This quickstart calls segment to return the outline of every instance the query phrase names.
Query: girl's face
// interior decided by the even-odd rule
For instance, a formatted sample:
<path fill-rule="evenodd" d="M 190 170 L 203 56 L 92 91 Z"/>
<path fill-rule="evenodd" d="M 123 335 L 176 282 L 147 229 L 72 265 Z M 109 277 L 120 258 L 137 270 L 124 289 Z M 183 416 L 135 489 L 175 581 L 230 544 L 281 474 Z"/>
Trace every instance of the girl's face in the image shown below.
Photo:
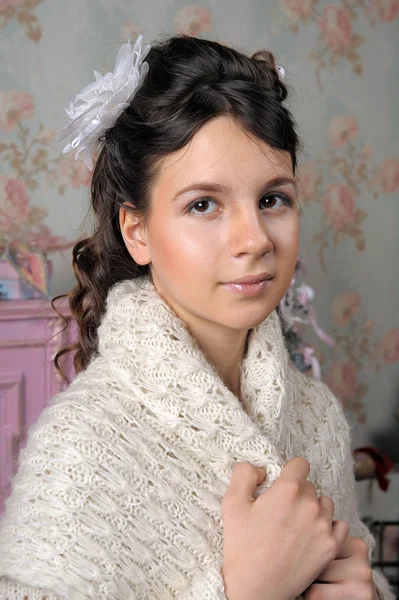
<path fill-rule="evenodd" d="M 153 186 L 151 213 L 144 229 L 140 230 L 127 215 L 122 231 L 131 256 L 140 264 L 149 264 L 155 287 L 177 314 L 189 326 L 211 324 L 235 330 L 247 330 L 262 322 L 278 304 L 288 288 L 293 275 L 298 251 L 299 224 L 295 182 L 292 172 L 291 156 L 287 153 L 274 151 L 265 143 L 244 132 L 236 122 L 229 117 L 223 116 L 211 120 L 201 128 L 187 146 L 163 159 Z M 251 289 L 247 286 L 227 286 L 226 284 L 248 276 L 266 274 L 267 283 Z"/>

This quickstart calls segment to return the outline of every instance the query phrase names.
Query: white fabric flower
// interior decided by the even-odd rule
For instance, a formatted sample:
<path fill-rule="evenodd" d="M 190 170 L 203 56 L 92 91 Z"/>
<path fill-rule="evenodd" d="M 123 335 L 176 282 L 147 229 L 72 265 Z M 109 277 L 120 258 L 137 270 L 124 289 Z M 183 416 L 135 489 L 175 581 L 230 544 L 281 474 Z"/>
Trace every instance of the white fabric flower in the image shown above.
<path fill-rule="evenodd" d="M 286 79 L 285 78 L 285 71 L 284 67 L 277 65 L 276 66 L 276 70 L 277 68 L 279 78 L 282 80 Z"/>
<path fill-rule="evenodd" d="M 149 68 L 148 63 L 144 61 L 151 47 L 148 43 L 143 51 L 141 44 L 143 36 L 139 35 L 132 49 L 130 41 L 122 45 L 117 55 L 114 72 L 109 72 L 103 76 L 94 70 L 95 81 L 73 96 L 65 110 L 71 121 L 60 132 L 59 141 L 69 137 L 70 141 L 62 152 L 66 153 L 72 150 L 76 150 L 75 156 L 76 160 L 82 155 L 89 169 L 93 171 L 93 154 L 97 146 L 99 137 L 116 123 L 117 119 L 133 98 L 136 92 L 143 82 Z"/>

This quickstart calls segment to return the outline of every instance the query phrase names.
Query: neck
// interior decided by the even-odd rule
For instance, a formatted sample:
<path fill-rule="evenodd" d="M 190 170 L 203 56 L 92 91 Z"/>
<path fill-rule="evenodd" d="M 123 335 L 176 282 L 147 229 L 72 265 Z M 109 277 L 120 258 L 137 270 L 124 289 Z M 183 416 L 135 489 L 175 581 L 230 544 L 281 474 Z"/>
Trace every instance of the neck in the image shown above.
<path fill-rule="evenodd" d="M 192 314 L 186 314 L 181 307 L 175 306 L 173 301 L 163 293 L 156 281 L 152 281 L 158 293 L 173 311 L 184 323 L 186 327 L 208 360 L 214 367 L 225 384 L 236 397 L 240 400 L 240 365 L 246 350 L 248 330 L 236 330 L 225 327 L 216 323 L 199 318 Z"/>
<path fill-rule="evenodd" d="M 220 327 L 215 327 L 215 323 L 207 326 L 192 323 L 190 324 L 185 324 L 210 363 L 214 366 L 219 375 L 231 392 L 240 400 L 240 368 L 241 362 L 245 353 L 248 331 L 227 330 Z"/>

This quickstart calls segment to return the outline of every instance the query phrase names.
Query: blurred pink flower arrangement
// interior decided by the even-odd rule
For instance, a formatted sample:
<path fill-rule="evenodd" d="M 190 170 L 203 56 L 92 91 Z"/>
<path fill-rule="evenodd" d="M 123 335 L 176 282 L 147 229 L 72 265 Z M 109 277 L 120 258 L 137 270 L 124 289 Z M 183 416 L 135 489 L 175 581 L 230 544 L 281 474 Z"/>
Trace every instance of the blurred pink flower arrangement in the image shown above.
<path fill-rule="evenodd" d="M 350 410 L 361 424 L 367 420 L 363 399 L 368 390 L 368 386 L 362 382 L 362 372 L 366 364 L 377 372 L 384 366 L 388 366 L 399 360 L 399 328 L 394 328 L 388 331 L 378 340 L 374 334 L 374 322 L 361 316 L 361 295 L 353 291 L 342 293 L 336 296 L 331 306 L 333 325 L 329 335 L 320 327 L 313 304 L 314 290 L 305 283 L 304 279 L 306 274 L 304 261 L 298 257 L 295 273 L 288 291 L 281 301 L 278 310 L 283 324 L 286 343 L 291 360 L 300 371 L 312 374 L 317 380 L 322 378 L 321 368 L 326 367 L 325 382 L 342 404 L 345 410 Z M 306 341 L 305 332 L 309 325 L 318 338 L 327 346 L 317 347 Z M 331 348 L 327 365 L 325 347 Z"/>
<path fill-rule="evenodd" d="M 314 298 L 314 289 L 305 284 L 304 279 L 306 270 L 304 261 L 298 257 L 295 272 L 288 291 L 282 299 L 279 305 L 278 309 L 285 331 L 285 338 L 289 354 L 292 361 L 299 370 L 306 373 L 310 370 L 314 378 L 321 379 L 321 368 L 313 347 L 307 343 L 304 337 L 305 325 L 310 324 L 317 336 L 326 344 L 330 346 L 334 346 L 334 340 L 324 332 L 318 323 L 316 311 L 312 303 Z"/>
<path fill-rule="evenodd" d="M 41 295 L 47 296 L 50 288 L 50 281 L 52 270 L 51 263 L 48 259 L 48 255 L 55 252 L 62 252 L 71 248 L 77 241 L 68 241 L 63 237 L 53 235 L 49 228 L 42 222 L 47 213 L 42 209 L 30 205 L 29 191 L 24 181 L 12 177 L 0 176 L 0 280 L 5 284 L 5 279 L 9 279 L 11 266 L 22 280 L 31 288 Z"/>

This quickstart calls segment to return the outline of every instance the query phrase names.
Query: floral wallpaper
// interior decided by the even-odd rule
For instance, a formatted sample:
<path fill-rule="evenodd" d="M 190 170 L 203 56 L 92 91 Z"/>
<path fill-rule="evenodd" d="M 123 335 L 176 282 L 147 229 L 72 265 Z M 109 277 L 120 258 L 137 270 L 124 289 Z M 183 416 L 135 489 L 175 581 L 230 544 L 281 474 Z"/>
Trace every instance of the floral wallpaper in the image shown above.
<path fill-rule="evenodd" d="M 0 27 L 5 27 L 9 21 L 15 19 L 24 30 L 26 36 L 34 42 L 38 42 L 41 37 L 41 26 L 37 17 L 32 11 L 44 0 L 0 0 Z"/>
<path fill-rule="evenodd" d="M 373 27 L 378 23 L 394 22 L 399 17 L 399 3 L 395 0 L 374 0 L 367 2 L 360 0 L 353 1 L 345 0 L 339 3 L 318 2 L 313 0 L 281 0 L 281 7 L 284 14 L 281 19 L 293 34 L 297 33 L 300 27 L 307 27 L 314 23 L 319 31 L 308 56 L 315 64 L 315 73 L 317 84 L 322 92 L 321 73 L 323 69 L 339 66 L 346 61 L 350 63 L 354 74 L 363 75 L 363 62 L 361 52 L 361 48 L 365 41 L 365 35 L 360 33 L 359 21 L 362 16 L 366 19 L 368 25 Z"/>
<path fill-rule="evenodd" d="M 29 93 L 18 91 L 0 91 L 0 129 L 6 133 L 14 132 L 13 141 L 8 141 L 6 137 L 0 143 L 0 159 L 6 174 L 0 175 L 0 237 L 27 241 L 39 248 L 45 256 L 50 253 L 70 249 L 74 242 L 67 242 L 64 237 L 53 234 L 44 221 L 48 214 L 46 207 L 31 203 L 31 197 L 33 193 L 40 190 L 42 184 L 56 188 L 58 194 L 63 195 L 67 188 L 77 189 L 81 186 L 87 186 L 90 181 L 90 173 L 87 168 L 71 156 L 64 158 L 55 146 L 56 130 L 46 128 L 39 121 L 36 134 L 32 131 L 29 121 L 34 119 L 34 109 L 33 98 Z"/>
<path fill-rule="evenodd" d="M 79 235 L 88 202 L 89 170 L 70 155 L 64 155 L 56 137 L 65 120 L 63 109 L 71 95 L 92 80 L 94 68 L 103 73 L 111 67 L 119 44 L 143 32 L 145 42 L 176 30 L 200 37 L 208 37 L 250 52 L 263 48 L 271 49 L 286 72 L 286 80 L 293 90 L 289 101 L 306 147 L 299 169 L 299 189 L 302 214 L 301 256 L 307 264 L 307 282 L 315 291 L 314 303 L 320 324 L 336 344 L 328 348 L 316 336 L 312 340 L 325 379 L 343 404 L 353 428 L 354 441 L 358 444 L 374 443 L 375 437 L 392 430 L 395 442 L 383 450 L 397 453 L 394 459 L 399 462 L 399 270 L 396 263 L 399 250 L 399 128 L 397 110 L 399 0 L 280 0 L 269 4 L 258 0 L 205 0 L 192 5 L 180 0 L 139 4 L 128 0 L 74 0 L 66 2 L 43 0 L 0 0 L 0 133 L 0 239 L 24 239 L 54 261 L 53 294 L 65 291 L 74 283 L 70 263 L 70 248 Z"/>

